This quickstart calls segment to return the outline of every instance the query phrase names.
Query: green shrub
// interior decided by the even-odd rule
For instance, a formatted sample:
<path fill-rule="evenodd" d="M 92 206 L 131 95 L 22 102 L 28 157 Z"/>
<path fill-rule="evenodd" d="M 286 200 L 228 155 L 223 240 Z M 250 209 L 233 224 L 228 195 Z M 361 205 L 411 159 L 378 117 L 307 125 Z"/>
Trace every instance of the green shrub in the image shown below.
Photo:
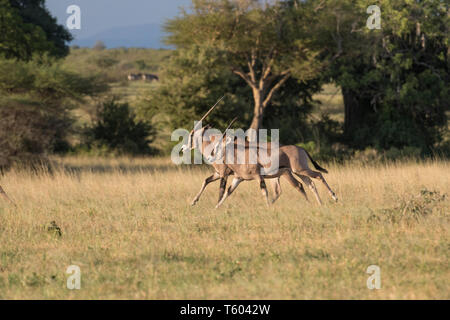
<path fill-rule="evenodd" d="M 110 57 L 106 56 L 103 56 L 99 57 L 95 57 L 93 60 L 93 61 L 99 68 L 103 68 L 104 69 L 109 68 L 119 63 L 119 61 Z"/>
<path fill-rule="evenodd" d="M 147 65 L 145 61 L 143 60 L 138 60 L 134 62 L 134 64 L 139 70 L 143 70 L 147 68 Z"/>
<path fill-rule="evenodd" d="M 443 204 L 447 197 L 446 193 L 442 195 L 439 191 L 433 190 L 422 189 L 419 194 L 410 197 L 406 199 L 399 199 L 399 203 L 396 207 L 387 209 L 381 209 L 374 213 L 368 218 L 368 222 L 388 221 L 392 223 L 406 222 L 407 223 L 417 222 L 434 213 L 439 214 L 444 212 L 444 208 Z"/>
<path fill-rule="evenodd" d="M 103 104 L 97 111 L 97 118 L 92 128 L 87 129 L 86 134 L 87 140 L 86 142 L 90 150 L 100 150 L 102 154 L 107 150 L 112 153 L 121 154 L 130 154 L 134 155 L 143 154 L 151 154 L 153 150 L 149 146 L 153 139 L 153 128 L 147 123 L 143 121 L 137 121 L 134 114 L 127 103 L 118 103 L 113 99 Z"/>
<path fill-rule="evenodd" d="M 8 167 L 13 164 L 21 163 L 32 164 L 41 162 L 49 153 L 66 151 L 70 148 L 67 139 L 73 129 L 72 125 L 74 121 L 70 111 L 87 95 L 92 96 L 107 89 L 107 86 L 100 82 L 94 77 L 83 77 L 75 73 L 66 70 L 56 63 L 39 59 L 28 62 L 22 62 L 14 60 L 0 59 L 0 169 Z"/>

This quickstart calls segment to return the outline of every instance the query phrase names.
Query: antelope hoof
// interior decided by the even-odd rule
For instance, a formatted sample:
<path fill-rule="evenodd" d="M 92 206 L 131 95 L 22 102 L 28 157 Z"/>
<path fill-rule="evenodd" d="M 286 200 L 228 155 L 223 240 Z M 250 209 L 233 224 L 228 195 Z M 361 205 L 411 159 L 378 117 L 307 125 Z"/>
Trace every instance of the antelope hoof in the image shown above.
<path fill-rule="evenodd" d="M 338 199 L 336 195 L 332 195 L 333 200 L 337 203 L 338 201 Z"/>
<path fill-rule="evenodd" d="M 193 200 L 190 205 L 193 206 L 195 206 L 197 204 L 198 200 Z"/>

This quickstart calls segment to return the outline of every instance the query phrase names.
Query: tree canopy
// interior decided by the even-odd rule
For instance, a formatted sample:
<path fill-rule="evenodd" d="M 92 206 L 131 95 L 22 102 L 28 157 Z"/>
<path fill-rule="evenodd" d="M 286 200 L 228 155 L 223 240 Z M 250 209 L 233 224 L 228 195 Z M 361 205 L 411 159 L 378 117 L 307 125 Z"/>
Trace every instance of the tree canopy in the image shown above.
<path fill-rule="evenodd" d="M 376 2 L 381 9 L 381 29 L 370 30 L 366 26 L 367 1 L 350 0 L 336 1 L 321 1 L 319 7 L 315 1 L 309 1 L 309 5 L 314 8 L 315 15 L 310 19 L 314 30 L 316 45 L 322 48 L 322 58 L 326 63 L 326 74 L 342 88 L 345 107 L 345 141 L 356 147 L 374 146 L 383 149 L 395 147 L 413 146 L 430 153 L 441 139 L 447 123 L 445 112 L 449 106 L 449 48 L 448 35 L 450 34 L 448 8 L 443 1 L 434 1 L 430 0 L 393 2 L 384 0 Z"/>
<path fill-rule="evenodd" d="M 273 5 L 263 4 L 259 1 L 251 0 L 236 1 L 230 0 L 194 0 L 191 12 L 184 11 L 181 16 L 169 21 L 165 28 L 170 34 L 166 43 L 174 45 L 179 49 L 185 49 L 193 45 L 209 49 L 215 56 L 220 57 L 216 63 L 227 68 L 234 74 L 242 78 L 251 90 L 253 98 L 253 114 L 250 127 L 257 129 L 262 126 L 264 111 L 269 105 L 275 95 L 291 76 L 303 81 L 311 79 L 316 75 L 316 67 L 315 53 L 309 48 L 306 27 L 301 20 L 301 16 L 292 14 L 289 4 L 284 2 Z"/>
<path fill-rule="evenodd" d="M 56 19 L 50 14 L 45 6 L 45 0 L 0 0 L 0 54 L 7 58 L 14 58 L 22 60 L 30 60 L 34 54 L 42 55 L 46 53 L 50 56 L 57 57 L 62 57 L 68 54 L 69 50 L 67 44 L 72 38 L 71 34 L 62 26 L 57 24 Z"/>

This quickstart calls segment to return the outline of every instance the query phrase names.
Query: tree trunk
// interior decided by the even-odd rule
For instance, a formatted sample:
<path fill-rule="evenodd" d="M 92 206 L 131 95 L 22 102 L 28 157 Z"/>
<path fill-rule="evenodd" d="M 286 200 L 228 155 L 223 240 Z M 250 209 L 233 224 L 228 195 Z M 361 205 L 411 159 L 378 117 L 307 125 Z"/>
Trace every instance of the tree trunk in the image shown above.
<path fill-rule="evenodd" d="M 250 127 L 258 132 L 258 130 L 262 127 L 263 115 L 264 108 L 263 107 L 263 93 L 258 89 L 253 89 L 254 103 L 254 109 L 252 122 Z"/>
<path fill-rule="evenodd" d="M 352 90 L 346 88 L 342 88 L 343 99 L 345 110 L 344 128 L 344 132 L 346 136 L 351 136 L 352 132 L 355 127 L 358 120 L 358 102 L 354 93 Z"/>
<path fill-rule="evenodd" d="M 373 116 L 375 112 L 373 108 L 371 107 L 370 100 L 361 96 L 361 94 L 351 89 L 346 88 L 342 88 L 343 100 L 345 109 L 344 132 L 344 136 L 351 141 L 355 141 L 355 138 L 362 138 L 356 136 L 360 134 L 360 128 L 369 126 L 374 125 L 373 120 L 374 122 Z"/>

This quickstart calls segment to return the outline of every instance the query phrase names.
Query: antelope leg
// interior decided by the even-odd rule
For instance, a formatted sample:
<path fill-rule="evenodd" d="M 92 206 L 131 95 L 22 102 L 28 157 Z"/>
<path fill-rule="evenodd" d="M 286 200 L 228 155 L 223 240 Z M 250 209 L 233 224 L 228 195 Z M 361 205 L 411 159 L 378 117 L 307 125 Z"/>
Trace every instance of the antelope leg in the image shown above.
<path fill-rule="evenodd" d="M 322 205 L 322 203 L 316 187 L 314 183 L 308 176 L 296 174 L 310 189 L 313 193 L 319 205 Z"/>
<path fill-rule="evenodd" d="M 286 172 L 283 176 L 292 186 L 304 196 L 307 201 L 309 201 L 306 193 L 302 184 L 293 176 L 291 172 Z"/>
<path fill-rule="evenodd" d="M 222 177 L 220 181 L 220 185 L 219 196 L 218 200 L 219 202 L 222 198 L 224 194 L 226 188 L 227 180 L 228 176 L 224 176 L 226 177 Z"/>
<path fill-rule="evenodd" d="M 232 184 L 225 193 L 221 200 L 220 200 L 216 206 L 216 208 L 219 208 L 221 206 L 228 196 L 230 196 L 232 193 L 238 186 L 243 180 L 243 179 L 238 178 L 234 177 L 232 181 Z"/>
<path fill-rule="evenodd" d="M 269 200 L 268 193 L 265 181 L 260 175 L 258 178 L 260 185 L 260 186 L 262 193 L 266 200 L 267 205 L 270 206 L 270 202 Z"/>
<path fill-rule="evenodd" d="M 214 174 L 205 179 L 200 190 L 191 203 L 191 206 L 194 206 L 198 201 L 203 192 L 208 184 L 217 180 L 220 178 L 219 174 L 215 172 Z"/>
<path fill-rule="evenodd" d="M 332 199 L 337 202 L 338 200 L 337 196 L 329 186 L 321 173 L 319 172 L 307 169 L 308 170 L 302 170 L 300 174 L 312 178 L 316 179 L 320 181 L 324 184 L 328 191 Z"/>
<path fill-rule="evenodd" d="M 274 197 L 272 200 L 272 204 L 280 197 L 282 190 L 281 191 L 280 179 L 278 176 L 277 178 L 272 180 L 272 185 L 275 196 Z"/>

